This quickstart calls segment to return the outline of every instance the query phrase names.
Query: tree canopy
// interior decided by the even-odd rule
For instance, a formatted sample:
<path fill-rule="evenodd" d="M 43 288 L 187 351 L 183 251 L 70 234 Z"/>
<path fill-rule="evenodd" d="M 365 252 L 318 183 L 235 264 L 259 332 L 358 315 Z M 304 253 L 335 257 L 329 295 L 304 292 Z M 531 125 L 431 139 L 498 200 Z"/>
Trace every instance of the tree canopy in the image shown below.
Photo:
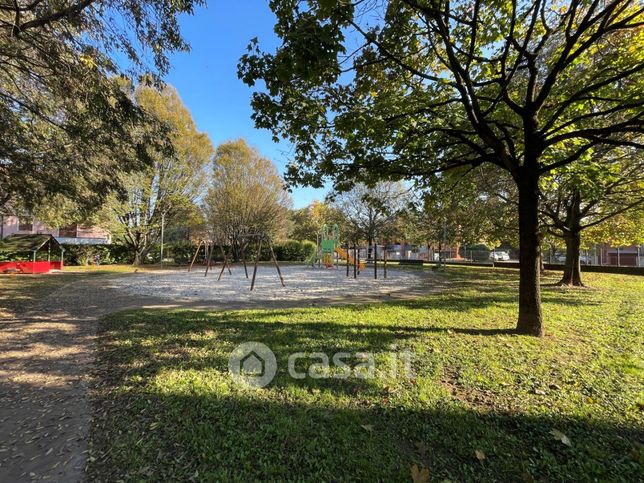
<path fill-rule="evenodd" d="M 283 181 L 274 164 L 242 139 L 222 143 L 217 148 L 207 194 L 204 200 L 203 207 L 212 238 L 223 243 L 231 243 L 235 249 L 243 250 L 250 241 L 249 236 L 258 235 L 279 236 L 285 231 L 291 201 Z"/>
<path fill-rule="evenodd" d="M 550 175 L 544 178 L 541 184 L 541 202 L 544 225 L 549 233 L 564 239 L 566 246 L 566 264 L 561 284 L 582 286 L 580 266 L 580 249 L 582 245 L 582 233 L 588 233 L 585 241 L 607 242 L 611 239 L 599 225 L 613 222 L 612 218 L 619 217 L 622 221 L 622 233 L 619 241 L 624 244 L 630 244 L 639 240 L 636 231 L 623 222 L 633 217 L 638 218 L 638 211 L 644 202 L 644 160 L 641 152 L 627 147 L 620 149 L 596 150 L 592 158 L 582 159 L 576 163 L 553 171 Z M 602 233 L 607 236 L 598 238 L 595 236 Z"/>
<path fill-rule="evenodd" d="M 289 238 L 301 241 L 303 240 L 316 241 L 319 234 L 324 225 L 338 225 L 341 234 L 345 234 L 345 224 L 346 220 L 342 212 L 328 202 L 323 202 L 316 200 L 306 207 L 292 210 L 289 217 L 290 222 L 289 233 Z"/>
<path fill-rule="evenodd" d="M 154 150 L 150 153 L 153 160 L 152 164 L 143 170 L 130 174 L 122 174 L 120 181 L 126 192 L 125 199 L 115 196 L 110 206 L 118 222 L 117 231 L 126 245 L 131 249 L 134 255 L 135 263 L 141 263 L 149 251 L 159 239 L 162 220 L 167 223 L 182 223 L 176 216 L 185 216 L 191 206 L 204 191 L 205 168 L 212 160 L 214 150 L 208 135 L 198 131 L 190 113 L 173 88 L 167 86 L 160 92 L 153 88 L 141 85 L 136 88 L 135 98 L 139 107 L 167 127 L 169 139 L 173 147 L 172 151 Z"/>
<path fill-rule="evenodd" d="M 401 182 L 380 182 L 371 187 L 361 184 L 354 186 L 350 191 L 334 194 L 332 204 L 345 218 L 345 225 L 348 231 L 343 237 L 352 242 L 363 240 L 367 242 L 370 257 L 373 243 L 396 237 L 398 229 L 397 222 L 401 214 L 407 207 L 409 200 L 409 194 Z"/>
<path fill-rule="evenodd" d="M 150 125 L 154 123 L 135 103 L 121 80 L 124 76 L 135 82 L 143 78 L 156 85 L 169 68 L 168 53 L 189 48 L 179 33 L 178 14 L 191 12 L 202 0 L 189 0 L 177 3 L 164 0 L 121 2 L 109 0 L 85 0 L 39 1 L 17 0 L 0 4 L 0 160 L 0 207 L 9 201 L 32 208 L 45 196 L 59 194 L 75 202 L 87 212 L 95 207 L 113 190 L 118 188 L 119 172 L 136 170 L 153 162 L 144 146 L 156 143 L 163 144 L 163 129 L 151 134 Z"/>
<path fill-rule="evenodd" d="M 265 88 L 255 91 L 252 102 L 256 126 L 270 129 L 276 139 L 283 137 L 294 144 L 294 155 L 286 180 L 320 186 L 325 178 L 332 178 L 339 189 L 345 189 L 355 182 L 410 178 L 422 184 L 431 177 L 456 167 L 492 164 L 509 173 L 517 185 L 521 269 L 518 332 L 543 335 L 539 282 L 539 178 L 552 170 L 575 163 L 598 147 L 627 146 L 642 149 L 642 72 L 644 68 L 643 5 L 635 0 L 594 1 L 572 0 L 556 4 L 540 0 L 526 2 L 450 0 L 399 0 L 351 3 L 337 0 L 304 3 L 285 0 L 270 3 L 277 18 L 275 30 L 283 42 L 274 53 L 262 53 L 255 39 L 239 64 L 239 76 L 252 87 L 261 79 Z"/>

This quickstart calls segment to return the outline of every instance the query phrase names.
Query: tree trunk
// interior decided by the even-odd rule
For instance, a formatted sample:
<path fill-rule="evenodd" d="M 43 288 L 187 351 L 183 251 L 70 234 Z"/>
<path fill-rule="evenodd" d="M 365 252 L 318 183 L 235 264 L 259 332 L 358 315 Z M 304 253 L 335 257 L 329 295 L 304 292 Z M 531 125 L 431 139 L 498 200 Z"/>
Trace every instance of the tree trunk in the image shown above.
<path fill-rule="evenodd" d="M 142 256 L 141 252 L 137 250 L 135 253 L 134 260 L 132 264 L 136 266 L 137 266 L 141 265 L 142 261 Z"/>
<path fill-rule="evenodd" d="M 583 286 L 581 277 L 580 260 L 580 240 L 581 236 L 579 231 L 574 231 L 576 232 L 569 233 L 565 236 L 566 250 L 566 256 L 563 276 L 560 282 L 561 285 L 576 286 Z"/>
<path fill-rule="evenodd" d="M 567 209 L 565 224 L 564 238 L 566 245 L 566 256 L 563 276 L 560 282 L 561 285 L 578 286 L 583 286 L 581 278 L 580 262 L 581 228 L 581 196 L 578 190 L 575 190 L 571 197 L 570 204 Z"/>
<path fill-rule="evenodd" d="M 538 210 L 539 197 L 538 182 L 538 175 L 536 171 L 523 168 L 516 178 L 519 194 L 519 229 L 520 251 L 519 257 L 520 267 L 519 296 L 519 315 L 516 329 L 518 333 L 541 337 L 544 333 L 541 309 L 540 284 L 540 241 Z"/>

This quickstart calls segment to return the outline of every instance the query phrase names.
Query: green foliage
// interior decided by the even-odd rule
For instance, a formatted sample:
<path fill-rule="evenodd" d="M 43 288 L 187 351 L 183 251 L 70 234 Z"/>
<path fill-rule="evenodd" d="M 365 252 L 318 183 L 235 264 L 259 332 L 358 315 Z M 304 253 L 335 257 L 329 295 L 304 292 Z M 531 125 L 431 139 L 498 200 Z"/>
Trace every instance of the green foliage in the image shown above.
<path fill-rule="evenodd" d="M 285 178 L 289 183 L 322 186 L 330 178 L 338 191 L 348 191 L 354 184 L 407 179 L 427 188 L 438 174 L 455 168 L 494 165 L 510 175 L 518 192 L 519 233 L 522 280 L 517 328 L 526 333 L 544 335 L 540 306 L 538 259 L 542 231 L 538 220 L 538 180 L 551 171 L 583 161 L 598 149 L 643 148 L 642 119 L 644 76 L 644 32 L 641 27 L 642 7 L 637 0 L 617 0 L 613 2 L 492 2 L 464 0 L 420 2 L 411 0 L 375 2 L 366 7 L 359 2 L 307 2 L 302 8 L 290 0 L 274 0 L 270 5 L 276 17 L 275 31 L 282 41 L 273 52 L 263 53 L 254 41 L 240 61 L 237 75 L 250 86 L 256 86 L 252 102 L 256 127 L 270 129 L 275 139 L 284 138 L 293 145 L 293 156 Z"/>
<path fill-rule="evenodd" d="M 299 261 L 301 262 L 305 260 L 315 251 L 316 247 L 315 243 L 306 240 L 302 241 L 294 240 L 288 240 L 277 243 L 274 247 L 274 251 L 277 259 L 283 261 Z"/>
<path fill-rule="evenodd" d="M 271 130 L 275 138 L 287 138 L 294 146 L 294 162 L 289 165 L 288 182 L 318 185 L 329 176 L 341 190 L 361 181 L 373 182 L 394 178 L 412 178 L 423 184 L 435 173 L 454 167 L 492 163 L 510 172 L 515 179 L 524 170 L 535 176 L 591 156 L 593 149 L 621 145 L 641 148 L 640 120 L 644 34 L 640 30 L 641 7 L 632 0 L 622 0 L 609 4 L 564 2 L 560 5 L 524 1 L 512 8 L 510 3 L 458 1 L 439 2 L 387 1 L 362 9 L 349 2 L 307 2 L 306 8 L 297 8 L 288 0 L 271 2 L 276 18 L 276 32 L 282 41 L 274 52 L 263 53 L 255 40 L 240 61 L 238 75 L 249 86 L 266 85 L 254 93 L 252 103 L 256 125 Z"/>
<path fill-rule="evenodd" d="M 125 79 L 136 79 L 145 74 L 146 81 L 156 83 L 169 69 L 168 54 L 188 47 L 180 35 L 178 18 L 181 13 L 191 13 L 201 0 L 172 1 L 164 0 L 77 2 L 70 0 L 17 1 L 2 6 L 0 17 L 3 27 L 0 33 L 0 154 L 0 206 L 10 201 L 32 208 L 39 205 L 44 197 L 57 194 L 76 204 L 86 215 L 103 202 L 109 193 L 119 188 L 119 174 L 139 169 L 151 162 L 147 149 L 150 145 L 164 145 L 164 131 L 133 102 Z"/>
<path fill-rule="evenodd" d="M 278 261 L 296 261 L 301 262 L 306 260 L 316 249 L 315 243 L 306 240 L 302 241 L 296 240 L 285 240 L 273 243 L 273 250 Z M 246 250 L 246 256 L 248 261 L 254 261 L 257 255 L 257 245 L 254 243 L 250 243 Z M 267 262 L 272 260 L 269 247 L 263 242 L 259 261 Z"/>
<path fill-rule="evenodd" d="M 121 176 L 121 182 L 126 194 L 122 197 L 114 197 L 108 207 L 116 217 L 117 223 L 114 231 L 130 249 L 135 263 L 141 263 L 145 261 L 154 244 L 159 243 L 162 221 L 169 227 L 180 225 L 186 221 L 198 228 L 202 222 L 193 204 L 202 191 L 205 177 L 205 167 L 212 161 L 213 147 L 207 134 L 198 131 L 190 112 L 182 102 L 176 90 L 168 86 L 161 91 L 139 84 L 135 92 L 136 99 L 140 107 L 168 128 L 168 140 L 173 148 L 171 153 L 160 150 L 153 151 L 153 165 L 135 174 Z"/>
<path fill-rule="evenodd" d="M 367 305 L 243 311 L 145 310 L 112 315 L 102 322 L 98 342 L 97 383 L 92 400 L 94 414 L 88 478 L 103 481 L 126 479 L 161 480 L 277 480 L 322 481 L 342 479 L 368 481 L 409 481 L 413 466 L 428 468 L 432 481 L 638 481 L 642 473 L 642 364 L 638 356 L 644 335 L 643 278 L 588 273 L 595 290 L 585 291 L 544 288 L 544 310 L 550 321 L 549 336 L 541 341 L 513 334 L 516 274 L 506 271 L 459 267 L 446 269 L 447 290 L 416 301 L 380 303 Z M 295 352 L 371 352 L 383 374 L 375 379 L 292 379 L 287 372 L 287 356 Z M 234 382 L 227 368 L 232 348 L 251 339 L 264 342 L 276 353 L 278 376 L 265 388 L 257 391 Z M 412 352 L 413 379 L 389 376 L 392 350 Z"/>
<path fill-rule="evenodd" d="M 307 207 L 290 211 L 290 222 L 289 237 L 293 239 L 315 241 L 324 225 L 331 226 L 337 224 L 341 233 L 347 232 L 346 218 L 340 209 L 327 202 L 321 202 L 316 200 Z"/>
<path fill-rule="evenodd" d="M 642 232 L 640 228 L 644 209 L 644 159 L 643 152 L 630 148 L 614 149 L 603 152 L 596 150 L 593 156 L 555 171 L 541 181 L 541 199 L 544 222 L 550 234 L 562 238 L 573 235 L 581 236 L 584 248 L 600 243 L 612 243 L 616 246 L 642 243 Z"/>
<path fill-rule="evenodd" d="M 291 201 L 283 182 L 273 162 L 263 156 L 242 139 L 223 143 L 217 147 L 208 192 L 202 205 L 210 234 L 214 239 L 223 240 L 241 246 L 249 241 L 245 237 L 259 234 L 267 234 L 273 237 L 281 236 L 286 228 L 287 216 Z"/>
<path fill-rule="evenodd" d="M 496 194 L 497 190 L 492 188 L 491 183 L 499 183 L 500 178 L 512 182 L 509 176 L 505 177 L 491 166 L 470 171 L 461 168 L 449 171 L 433 182 L 429 188 L 419 193 L 415 203 L 405 215 L 406 239 L 413 243 L 422 244 L 430 244 L 436 247 L 454 246 L 460 244 L 485 243 L 496 247 L 501 240 L 517 240 L 516 206 L 501 200 Z"/>
<path fill-rule="evenodd" d="M 175 264 L 189 264 L 194 255 L 196 247 L 192 242 L 185 240 L 183 241 L 178 241 L 169 243 L 164 246 L 164 258 L 171 258 Z M 203 253 L 203 248 L 200 252 Z"/>
<path fill-rule="evenodd" d="M 398 224 L 401 215 L 407 207 L 409 200 L 409 195 L 403 184 L 399 182 L 381 182 L 370 186 L 359 184 L 355 186 L 349 191 L 332 194 L 332 205 L 344 218 L 344 222 L 341 228 L 341 237 L 343 241 L 354 242 L 365 240 L 370 244 L 388 239 L 396 239 L 400 234 L 400 228 Z"/>
<path fill-rule="evenodd" d="M 91 265 L 95 263 L 95 256 L 100 257 L 100 264 L 110 265 L 111 264 L 120 264 L 131 263 L 133 259 L 127 247 L 120 244 L 97 244 L 93 245 L 75 244 L 64 244 L 63 247 L 65 249 L 64 256 L 65 265 L 76 266 Z"/>

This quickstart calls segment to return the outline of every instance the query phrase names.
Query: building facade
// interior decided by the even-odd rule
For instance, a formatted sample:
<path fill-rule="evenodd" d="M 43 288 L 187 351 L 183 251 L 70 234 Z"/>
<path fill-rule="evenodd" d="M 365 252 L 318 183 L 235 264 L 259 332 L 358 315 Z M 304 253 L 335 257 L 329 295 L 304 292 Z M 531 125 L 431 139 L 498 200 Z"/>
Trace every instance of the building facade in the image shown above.
<path fill-rule="evenodd" d="M 32 217 L 21 217 L 13 215 L 0 214 L 0 240 L 14 234 L 48 234 L 53 235 L 60 244 L 107 244 L 111 243 L 111 235 L 109 231 L 102 228 L 75 224 L 57 228 L 52 228 L 37 220 Z"/>

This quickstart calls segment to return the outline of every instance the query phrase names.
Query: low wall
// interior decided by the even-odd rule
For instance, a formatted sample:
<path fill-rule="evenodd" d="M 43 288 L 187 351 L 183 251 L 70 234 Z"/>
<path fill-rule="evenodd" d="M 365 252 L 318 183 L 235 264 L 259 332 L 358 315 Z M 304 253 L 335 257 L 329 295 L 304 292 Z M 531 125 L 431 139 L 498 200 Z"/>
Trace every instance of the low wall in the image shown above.
<path fill-rule="evenodd" d="M 11 271 L 17 271 L 21 273 L 28 274 L 47 273 L 52 269 L 62 269 L 63 264 L 62 262 L 36 261 L 37 262 L 29 261 L 20 261 L 16 262 L 0 262 L 0 273 L 5 273 Z"/>
<path fill-rule="evenodd" d="M 639 267 L 627 266 L 627 267 L 587 265 L 581 264 L 581 272 L 610 273 L 632 275 L 644 275 L 644 267 Z M 518 269 L 520 265 L 516 262 L 495 262 L 493 267 L 504 268 L 509 268 Z M 559 264 L 544 263 L 544 267 L 546 270 L 559 271 L 563 271 L 565 265 Z"/>
<path fill-rule="evenodd" d="M 582 272 L 606 273 L 610 273 L 630 275 L 639 275 L 644 276 L 644 267 L 620 266 L 622 267 L 612 266 L 581 265 Z M 472 266 L 494 268 L 498 268 L 519 269 L 519 262 L 506 262 L 498 261 L 493 264 L 490 262 L 442 262 L 443 265 L 456 266 Z M 399 265 L 436 265 L 439 263 L 435 261 L 407 260 L 398 260 Z M 544 263 L 544 269 L 554 271 L 563 271 L 564 264 Z"/>
<path fill-rule="evenodd" d="M 421 266 L 425 263 L 424 262 L 423 260 L 398 260 L 398 264 L 401 265 L 417 265 Z M 381 263 L 381 260 L 378 261 Z"/>

